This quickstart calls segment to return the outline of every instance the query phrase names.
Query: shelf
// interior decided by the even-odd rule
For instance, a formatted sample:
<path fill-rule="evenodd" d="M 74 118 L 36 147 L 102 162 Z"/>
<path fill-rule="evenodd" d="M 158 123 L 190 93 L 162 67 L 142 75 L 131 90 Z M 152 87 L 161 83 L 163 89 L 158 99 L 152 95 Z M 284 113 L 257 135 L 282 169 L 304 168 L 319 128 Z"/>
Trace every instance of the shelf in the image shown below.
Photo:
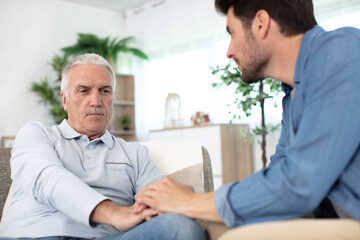
<path fill-rule="evenodd" d="M 113 115 L 111 123 L 113 128 L 111 132 L 114 136 L 119 137 L 127 141 L 136 141 L 135 116 L 135 92 L 134 77 L 130 75 L 126 75 L 116 74 L 116 83 L 115 96 L 113 108 Z M 123 128 L 122 119 L 127 115 L 130 119 L 128 126 L 130 130 L 126 131 Z"/>
<path fill-rule="evenodd" d="M 114 105 L 129 106 L 134 106 L 135 104 L 135 102 L 133 101 L 114 101 Z"/>
<path fill-rule="evenodd" d="M 135 133 L 135 131 L 131 130 L 127 131 L 123 130 L 115 130 L 110 132 L 115 135 L 134 135 Z"/>

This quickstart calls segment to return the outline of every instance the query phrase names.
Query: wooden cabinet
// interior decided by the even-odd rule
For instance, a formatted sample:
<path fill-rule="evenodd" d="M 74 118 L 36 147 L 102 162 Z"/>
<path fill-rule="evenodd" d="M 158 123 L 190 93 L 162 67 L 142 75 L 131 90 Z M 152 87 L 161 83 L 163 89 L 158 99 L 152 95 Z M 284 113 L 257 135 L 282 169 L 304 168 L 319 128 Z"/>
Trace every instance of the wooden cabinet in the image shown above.
<path fill-rule="evenodd" d="M 110 132 L 117 137 L 122 138 L 127 141 L 136 141 L 135 116 L 135 96 L 134 77 L 131 75 L 125 75 L 117 74 L 116 77 L 115 96 L 113 108 L 113 116 L 111 121 L 111 125 Z M 123 118 L 127 116 L 129 119 L 129 123 L 126 127 L 122 123 Z"/>
<path fill-rule="evenodd" d="M 244 141 L 241 133 L 242 129 L 248 130 L 248 125 L 242 124 L 234 124 L 230 125 L 226 124 L 217 124 L 213 125 L 207 125 L 201 126 L 170 129 L 150 131 L 150 140 L 196 140 L 207 149 L 210 155 L 213 169 L 215 189 L 226 183 L 237 180 L 240 180 L 246 177 L 252 173 L 252 157 L 251 146 L 249 142 Z"/>

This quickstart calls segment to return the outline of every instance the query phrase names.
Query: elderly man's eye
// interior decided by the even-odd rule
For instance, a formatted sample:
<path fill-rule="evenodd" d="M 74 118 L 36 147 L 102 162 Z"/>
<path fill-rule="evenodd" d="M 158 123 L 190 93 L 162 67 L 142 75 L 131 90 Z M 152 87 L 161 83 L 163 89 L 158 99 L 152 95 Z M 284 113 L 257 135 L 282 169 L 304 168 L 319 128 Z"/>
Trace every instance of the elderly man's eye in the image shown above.
<path fill-rule="evenodd" d="M 111 89 L 106 88 L 108 89 L 104 89 L 101 91 L 105 94 L 111 94 L 112 90 L 111 92 Z"/>
<path fill-rule="evenodd" d="M 81 93 L 87 93 L 89 91 L 86 89 L 79 89 L 78 92 Z"/>

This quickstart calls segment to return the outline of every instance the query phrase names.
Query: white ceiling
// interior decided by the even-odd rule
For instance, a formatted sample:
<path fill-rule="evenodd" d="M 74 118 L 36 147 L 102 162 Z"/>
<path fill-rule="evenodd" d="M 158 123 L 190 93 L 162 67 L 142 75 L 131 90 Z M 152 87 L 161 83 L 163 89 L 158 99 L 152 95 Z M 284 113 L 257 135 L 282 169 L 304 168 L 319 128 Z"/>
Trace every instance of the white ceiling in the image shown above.
<path fill-rule="evenodd" d="M 120 11 L 124 11 L 130 9 L 134 9 L 139 8 L 144 5 L 149 3 L 153 3 L 156 5 L 159 3 L 163 3 L 167 0 L 59 0 L 63 1 L 81 4 L 93 6 L 111 10 Z M 315 12 L 325 12 L 333 10 L 337 10 L 342 9 L 346 7 L 359 6 L 359 0 L 313 0 L 314 5 L 315 9 Z"/>
<path fill-rule="evenodd" d="M 153 0 L 61 0 L 64 1 L 71 2 L 80 4 L 91 5 L 89 6 L 99 7 L 107 9 L 119 11 L 123 11 L 129 9 L 137 8 L 149 2 L 153 2 Z"/>

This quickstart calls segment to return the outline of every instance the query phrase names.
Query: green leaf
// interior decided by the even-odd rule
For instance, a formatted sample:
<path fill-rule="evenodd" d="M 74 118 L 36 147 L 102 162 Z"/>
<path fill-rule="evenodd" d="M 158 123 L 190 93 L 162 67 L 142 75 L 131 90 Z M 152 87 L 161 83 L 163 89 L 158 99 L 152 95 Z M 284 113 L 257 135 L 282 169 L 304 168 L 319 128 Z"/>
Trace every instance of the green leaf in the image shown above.
<path fill-rule="evenodd" d="M 148 60 L 148 56 L 143 52 L 139 49 L 129 47 L 129 44 L 135 42 L 135 37 L 130 36 L 122 39 L 118 40 L 118 36 L 112 39 L 110 37 L 100 38 L 93 34 L 86 33 L 79 33 L 77 41 L 74 45 L 68 46 L 61 49 L 66 55 L 71 56 L 75 56 L 80 54 L 89 53 L 94 53 L 98 54 L 106 59 L 112 58 L 111 59 L 116 66 L 119 52 L 129 52 L 135 56 L 143 59 Z"/>
<path fill-rule="evenodd" d="M 129 44 L 135 42 L 135 37 L 131 36 L 129 37 L 127 37 L 119 40 L 115 45 L 116 46 L 128 45 Z"/>
<path fill-rule="evenodd" d="M 147 60 L 149 60 L 148 56 L 143 52 L 140 50 L 136 48 L 129 48 L 129 51 L 134 55 L 140 58 Z"/>

